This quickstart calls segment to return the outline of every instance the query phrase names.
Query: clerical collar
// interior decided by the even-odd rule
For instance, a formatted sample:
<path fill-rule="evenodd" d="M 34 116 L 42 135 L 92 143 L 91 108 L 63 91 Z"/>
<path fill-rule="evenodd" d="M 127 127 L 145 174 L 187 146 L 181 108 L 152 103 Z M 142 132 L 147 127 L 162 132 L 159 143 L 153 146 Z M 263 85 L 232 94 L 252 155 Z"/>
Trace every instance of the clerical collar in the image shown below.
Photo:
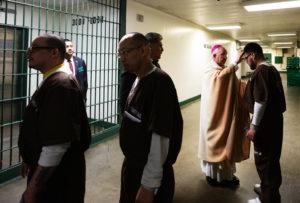
<path fill-rule="evenodd" d="M 43 80 L 45 78 L 58 69 L 64 66 L 64 63 L 63 63 L 59 65 L 54 67 L 49 70 L 44 74 L 43 75 Z"/>

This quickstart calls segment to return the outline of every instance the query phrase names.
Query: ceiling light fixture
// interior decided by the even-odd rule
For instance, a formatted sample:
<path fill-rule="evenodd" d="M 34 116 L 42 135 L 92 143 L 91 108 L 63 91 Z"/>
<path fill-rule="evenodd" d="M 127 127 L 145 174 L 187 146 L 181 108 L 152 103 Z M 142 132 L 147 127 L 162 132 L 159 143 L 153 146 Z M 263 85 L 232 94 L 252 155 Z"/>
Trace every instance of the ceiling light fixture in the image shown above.
<path fill-rule="evenodd" d="M 226 44 L 230 42 L 229 40 L 217 40 L 213 41 L 213 44 Z"/>
<path fill-rule="evenodd" d="M 242 39 L 244 40 L 239 40 L 237 41 L 244 42 L 258 42 L 261 40 L 257 39 Z"/>
<path fill-rule="evenodd" d="M 274 42 L 274 44 L 279 45 L 286 45 L 293 44 L 293 42 Z"/>
<path fill-rule="evenodd" d="M 271 33 L 267 35 L 270 37 L 283 36 L 296 36 L 296 35 L 295 31 L 294 33 Z"/>
<path fill-rule="evenodd" d="M 282 48 L 283 50 L 283 48 L 287 49 L 288 48 L 292 48 L 290 47 L 276 47 L 278 48 Z"/>
<path fill-rule="evenodd" d="M 206 27 L 210 30 L 226 30 L 237 29 L 241 29 L 241 25 L 239 23 L 237 24 L 231 24 L 215 25 L 206 25 Z"/>
<path fill-rule="evenodd" d="M 284 9 L 291 8 L 295 8 L 300 7 L 300 2 L 299 0 L 297 1 L 285 1 L 269 3 L 262 3 L 262 1 L 253 1 L 245 3 L 242 4 L 245 9 L 249 12 L 262 11 L 269 10 Z"/>

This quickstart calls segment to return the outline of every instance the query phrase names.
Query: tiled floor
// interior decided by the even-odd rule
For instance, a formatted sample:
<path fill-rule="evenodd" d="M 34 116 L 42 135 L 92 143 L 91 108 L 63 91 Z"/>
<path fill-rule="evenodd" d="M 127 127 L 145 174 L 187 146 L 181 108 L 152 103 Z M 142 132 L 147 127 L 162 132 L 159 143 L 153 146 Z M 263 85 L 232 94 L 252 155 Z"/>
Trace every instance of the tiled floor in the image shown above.
<path fill-rule="evenodd" d="M 253 185 L 259 181 L 254 164 L 253 155 L 253 145 L 250 158 L 242 163 L 237 164 L 237 175 L 241 181 L 240 187 L 236 190 L 227 188 L 214 188 L 207 184 L 205 180 L 205 175 L 201 172 L 199 159 L 197 159 L 200 101 L 187 105 L 182 110 L 184 121 L 184 135 L 182 149 L 175 165 L 176 190 L 174 199 L 174 203 L 247 203 L 247 200 L 256 196 L 253 190 Z M 85 203 L 117 203 L 119 198 L 120 180 L 120 170 L 123 158 L 118 141 L 118 137 L 117 137 L 90 149 L 86 152 L 87 164 L 87 178 L 86 187 L 87 187 Z M 282 74 L 283 83 L 285 87 L 285 91 L 287 102 L 287 110 L 284 115 L 285 120 L 284 133 L 284 141 L 281 161 L 283 181 L 281 188 L 282 203 L 296 203 L 300 202 L 300 127 L 300 87 L 286 87 L 286 74 Z M 25 179 L 18 180 L 0 187 L 0 203 L 17 203 L 25 187 Z"/>

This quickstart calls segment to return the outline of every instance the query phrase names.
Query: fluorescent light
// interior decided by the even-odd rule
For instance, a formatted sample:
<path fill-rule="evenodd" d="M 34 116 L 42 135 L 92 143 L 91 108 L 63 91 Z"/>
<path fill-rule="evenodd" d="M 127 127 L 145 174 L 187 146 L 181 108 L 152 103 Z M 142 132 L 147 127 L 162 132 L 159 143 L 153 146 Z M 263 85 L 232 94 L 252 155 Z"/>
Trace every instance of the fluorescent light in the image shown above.
<path fill-rule="evenodd" d="M 293 42 L 276 42 L 273 44 L 280 45 L 284 45 L 293 44 Z"/>
<path fill-rule="evenodd" d="M 257 39 L 242 39 L 244 40 L 239 40 L 237 41 L 244 42 L 258 42 L 261 40 Z"/>
<path fill-rule="evenodd" d="M 206 27 L 210 30 L 226 30 L 230 29 L 228 30 L 233 29 L 241 29 L 241 25 L 239 24 L 234 24 L 228 25 L 230 24 L 226 25 L 225 24 L 223 25 L 206 25 Z"/>
<path fill-rule="evenodd" d="M 273 37 L 276 36 L 274 37 L 279 36 L 294 36 L 297 34 L 295 33 L 275 33 L 271 34 L 268 34 L 269 37 Z"/>
<path fill-rule="evenodd" d="M 292 48 L 290 47 L 276 47 L 279 48 L 283 48 L 281 49 L 286 48 L 287 49 L 288 48 Z"/>
<path fill-rule="evenodd" d="M 246 3 L 243 7 L 249 12 L 261 11 L 268 10 L 282 9 L 293 8 L 300 7 L 300 1 L 281 1 L 283 2 L 269 3 L 258 4 L 250 5 L 246 5 Z"/>
<path fill-rule="evenodd" d="M 269 47 L 268 46 L 268 45 L 259 45 L 263 48 Z"/>
<path fill-rule="evenodd" d="M 212 44 L 226 44 L 230 42 L 229 40 L 217 40 L 212 42 L 214 43 Z"/>

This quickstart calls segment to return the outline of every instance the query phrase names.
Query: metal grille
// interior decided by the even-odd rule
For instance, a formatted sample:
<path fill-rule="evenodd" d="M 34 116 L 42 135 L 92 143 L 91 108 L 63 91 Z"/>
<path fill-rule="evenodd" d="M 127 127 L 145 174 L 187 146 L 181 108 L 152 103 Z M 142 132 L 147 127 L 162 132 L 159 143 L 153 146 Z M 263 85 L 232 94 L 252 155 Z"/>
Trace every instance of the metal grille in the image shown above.
<path fill-rule="evenodd" d="M 117 49 L 119 38 L 124 30 L 124 21 L 120 22 L 120 13 L 124 12 L 125 8 L 125 3 L 120 0 L 12 0 L 0 1 L 0 128 L 0 183 L 6 180 L 18 167 L 20 162 L 17 141 L 21 122 L 24 110 L 31 96 L 34 92 L 42 79 L 42 75 L 36 71 L 27 67 L 26 56 L 26 50 L 33 39 L 42 34 L 47 33 L 52 33 L 57 34 L 72 41 L 74 46 L 75 55 L 85 60 L 88 72 L 88 89 L 86 106 L 92 132 L 92 141 L 96 143 L 110 136 L 118 130 L 119 126 L 119 108 L 118 104 L 119 94 L 119 65 L 117 55 Z"/>

